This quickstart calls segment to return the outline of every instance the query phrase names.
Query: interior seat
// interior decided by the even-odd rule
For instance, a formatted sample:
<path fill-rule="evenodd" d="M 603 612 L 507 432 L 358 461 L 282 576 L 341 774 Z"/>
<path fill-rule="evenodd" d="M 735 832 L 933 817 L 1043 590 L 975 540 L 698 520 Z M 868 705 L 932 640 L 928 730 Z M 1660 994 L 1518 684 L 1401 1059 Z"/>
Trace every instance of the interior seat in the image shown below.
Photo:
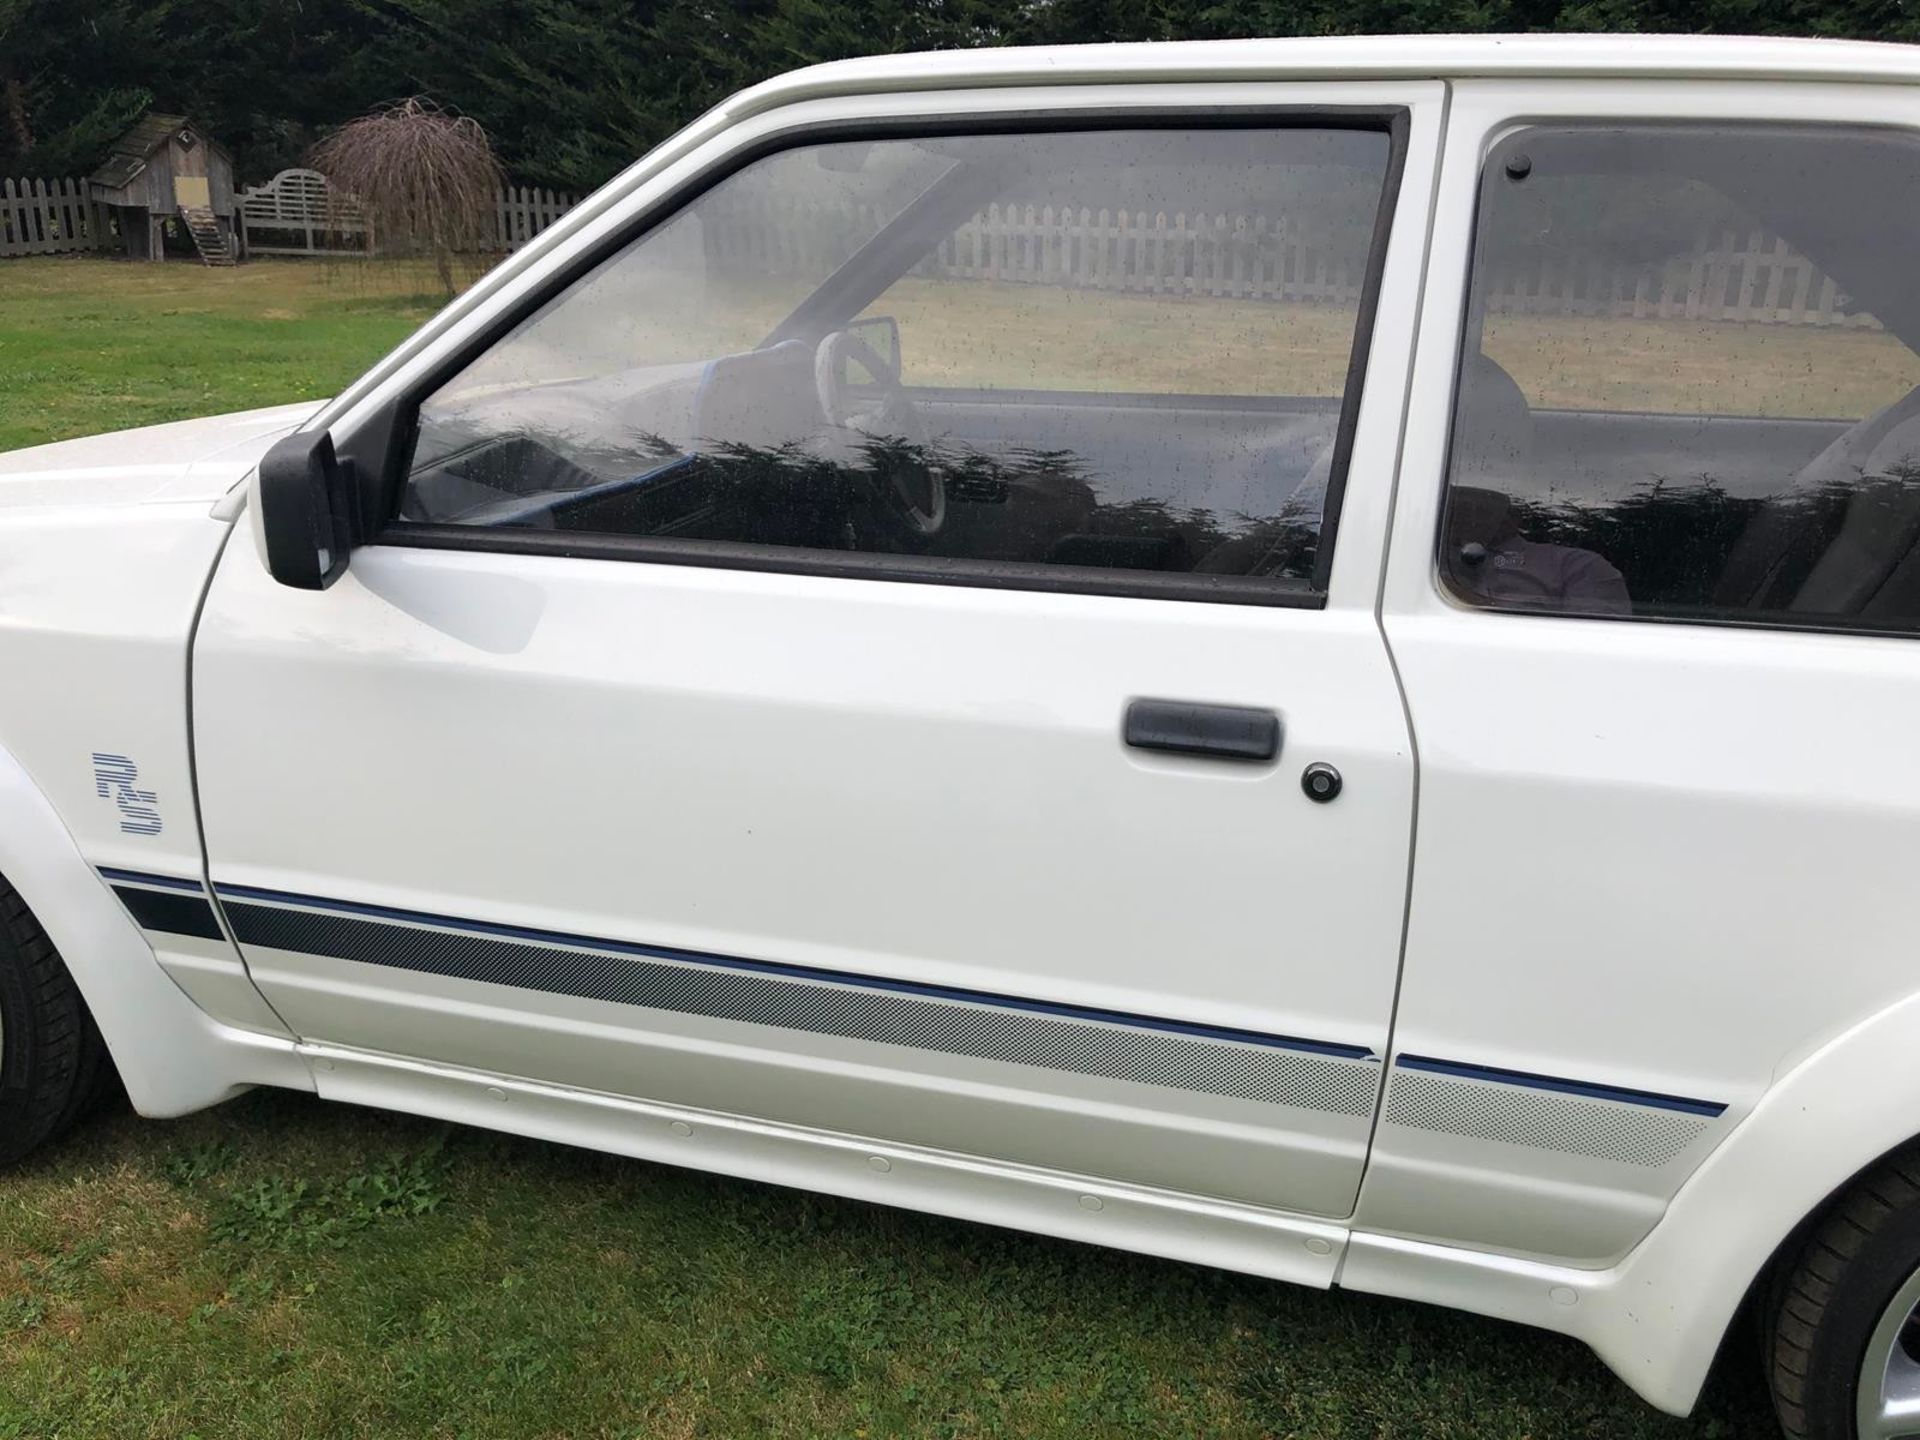
<path fill-rule="evenodd" d="M 1830 616 L 1887 615 L 1911 617 L 1920 598 L 1920 562 L 1914 553 L 1920 538 L 1920 389 L 1850 430 L 1806 466 L 1788 489 L 1764 502 L 1731 549 L 1713 593 L 1714 607 L 1734 611 L 1757 609 Z"/>

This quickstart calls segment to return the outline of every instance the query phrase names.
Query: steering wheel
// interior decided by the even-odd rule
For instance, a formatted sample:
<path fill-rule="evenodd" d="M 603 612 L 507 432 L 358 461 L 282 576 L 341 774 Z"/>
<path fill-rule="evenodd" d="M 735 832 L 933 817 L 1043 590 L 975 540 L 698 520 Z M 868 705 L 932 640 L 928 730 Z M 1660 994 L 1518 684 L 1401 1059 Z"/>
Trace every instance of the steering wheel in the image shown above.
<path fill-rule="evenodd" d="M 898 368 L 858 334 L 844 328 L 825 335 L 815 350 L 814 373 L 820 408 L 828 426 L 840 434 L 843 463 L 869 476 L 876 498 L 887 513 L 920 539 L 933 538 L 944 526 L 947 507 L 944 480 L 933 461 L 929 434 L 922 416 L 908 396 Z M 848 374 L 855 364 L 873 377 L 878 394 L 853 384 Z"/>

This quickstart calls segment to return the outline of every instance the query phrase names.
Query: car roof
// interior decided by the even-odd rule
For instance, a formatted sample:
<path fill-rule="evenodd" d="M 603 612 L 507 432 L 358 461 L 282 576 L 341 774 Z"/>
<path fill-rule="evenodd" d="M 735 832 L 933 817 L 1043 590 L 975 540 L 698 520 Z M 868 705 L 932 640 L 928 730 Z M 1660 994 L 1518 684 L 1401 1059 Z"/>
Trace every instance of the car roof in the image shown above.
<path fill-rule="evenodd" d="M 1046 47 L 997 47 L 870 56 L 796 70 L 742 92 L 720 108 L 730 120 L 798 100 L 889 91 L 1141 81 L 1345 79 L 1590 78 L 1748 79 L 1920 84 L 1920 46 L 1846 40 L 1745 37 L 1551 34 L 1547 35 L 1426 35 L 1135 43 Z"/>

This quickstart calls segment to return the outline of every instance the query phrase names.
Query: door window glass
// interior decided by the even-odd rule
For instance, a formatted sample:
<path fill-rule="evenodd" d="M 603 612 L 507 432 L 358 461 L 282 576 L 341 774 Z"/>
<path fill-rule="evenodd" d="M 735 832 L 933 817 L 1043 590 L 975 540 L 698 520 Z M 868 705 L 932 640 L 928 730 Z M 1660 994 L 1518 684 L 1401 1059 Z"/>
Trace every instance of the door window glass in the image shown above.
<path fill-rule="evenodd" d="M 1920 624 L 1920 281 L 1911 257 L 1920 228 L 1920 142 L 1893 131 L 1807 127 L 1593 126 L 1520 132 L 1496 147 L 1483 176 L 1465 351 L 1456 400 L 1439 570 L 1453 595 L 1497 609 L 1911 630 Z"/>
<path fill-rule="evenodd" d="M 399 522 L 530 529 L 933 559 L 963 577 L 987 567 L 1251 577 L 1305 585 L 1314 572 L 1355 354 L 1393 145 L 1385 129 L 1301 127 L 967 135 L 802 146 L 755 161 L 717 184 L 535 313 L 422 403 Z"/>

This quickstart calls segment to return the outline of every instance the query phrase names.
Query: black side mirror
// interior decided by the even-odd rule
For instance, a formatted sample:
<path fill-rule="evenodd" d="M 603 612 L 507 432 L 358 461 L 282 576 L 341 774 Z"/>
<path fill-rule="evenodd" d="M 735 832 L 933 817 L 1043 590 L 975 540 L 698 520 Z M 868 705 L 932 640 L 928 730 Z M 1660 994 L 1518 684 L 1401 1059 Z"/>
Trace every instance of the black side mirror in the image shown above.
<path fill-rule="evenodd" d="M 345 571 L 353 542 L 352 499 L 347 472 L 337 461 L 328 432 L 293 434 L 275 443 L 262 458 L 258 474 L 258 492 L 269 572 L 277 582 L 296 588 L 324 590 Z"/>

